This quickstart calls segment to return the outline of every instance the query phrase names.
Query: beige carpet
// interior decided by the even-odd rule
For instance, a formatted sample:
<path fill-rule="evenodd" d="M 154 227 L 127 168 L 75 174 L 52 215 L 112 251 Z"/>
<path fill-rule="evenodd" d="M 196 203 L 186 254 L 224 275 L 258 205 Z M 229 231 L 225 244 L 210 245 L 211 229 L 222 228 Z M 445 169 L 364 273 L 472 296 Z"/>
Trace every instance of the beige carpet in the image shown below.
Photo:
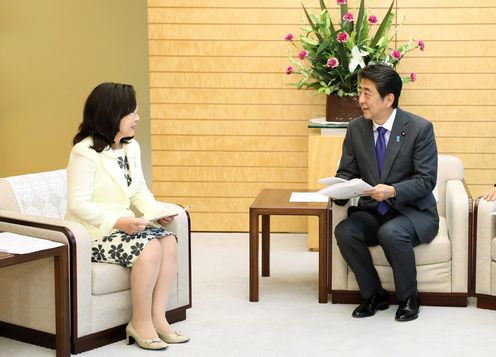
<path fill-rule="evenodd" d="M 254 303 L 248 302 L 248 234 L 198 234 L 193 235 L 192 249 L 193 259 L 193 308 L 189 310 L 187 320 L 176 324 L 175 328 L 192 337 L 188 344 L 170 346 L 168 350 L 160 352 L 146 351 L 135 346 L 126 346 L 124 341 L 80 354 L 81 357 L 120 356 L 186 356 L 190 357 L 219 356 L 280 357 L 297 356 L 444 356 L 491 356 L 496 354 L 496 311 L 477 309 L 472 298 L 468 308 L 421 307 L 419 319 L 408 323 L 399 323 L 394 320 L 396 305 L 367 319 L 352 319 L 351 315 L 354 305 L 318 304 L 317 267 L 318 253 L 307 251 L 305 235 L 272 235 L 271 276 L 260 280 L 260 302 Z M 0 337 L 0 356 L 7 357 L 33 356 L 37 357 L 54 356 L 54 351 Z"/>

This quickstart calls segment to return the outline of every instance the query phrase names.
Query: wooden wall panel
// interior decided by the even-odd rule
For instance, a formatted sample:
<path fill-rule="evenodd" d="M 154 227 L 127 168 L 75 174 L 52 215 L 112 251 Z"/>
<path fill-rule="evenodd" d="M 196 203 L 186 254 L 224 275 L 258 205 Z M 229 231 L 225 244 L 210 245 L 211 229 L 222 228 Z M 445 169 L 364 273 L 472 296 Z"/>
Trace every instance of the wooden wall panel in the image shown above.
<path fill-rule="evenodd" d="M 265 121 L 257 120 L 245 121 L 241 120 L 219 121 L 214 119 L 208 120 L 192 120 L 183 119 L 179 120 L 167 120 L 165 124 L 163 120 L 155 120 L 153 126 L 157 134 L 166 135 L 223 135 L 227 133 L 230 135 L 261 135 L 290 136 L 304 136 L 307 126 L 306 124 L 299 121 Z"/>
<path fill-rule="evenodd" d="M 214 182 L 210 181 L 194 182 L 189 182 L 187 186 L 180 181 L 163 181 L 155 184 L 155 193 L 163 197 L 172 193 L 177 197 L 242 197 L 240 198 L 254 197 L 264 188 L 290 188 L 305 189 L 308 183 L 287 183 L 247 182 Z M 195 207 L 195 212 L 197 211 Z"/>
<path fill-rule="evenodd" d="M 276 103 L 271 105 L 243 105 L 231 103 L 225 104 L 212 104 L 196 103 L 192 104 L 182 103 L 169 103 L 165 104 L 159 103 L 155 103 L 151 105 L 152 118 L 161 119 L 187 119 L 191 118 L 200 119 L 231 120 L 231 119 L 252 120 L 265 120 L 268 118 L 273 121 L 282 120 L 300 120 L 303 118 L 311 118 L 319 116 L 325 111 L 325 104 L 323 100 L 321 105 L 277 105 Z M 291 106 L 299 108 L 295 110 Z"/>
<path fill-rule="evenodd" d="M 261 167 L 227 167 L 223 168 L 206 166 L 200 167 L 170 167 L 158 166 L 153 168 L 153 175 L 161 178 L 166 181 L 209 182 L 207 181 L 218 182 L 267 182 L 271 183 L 276 182 L 280 182 L 287 183 L 291 182 L 298 183 L 307 180 L 307 172 L 306 168 L 283 168 Z"/>
<path fill-rule="evenodd" d="M 476 197 L 486 190 L 496 182 L 496 150 L 494 145 L 496 134 L 495 112 L 496 78 L 496 1 L 488 0 L 469 3 L 458 0 L 397 0 L 399 18 L 405 16 L 404 25 L 399 31 L 397 40 L 401 43 L 411 36 L 426 41 L 426 48 L 424 52 L 418 51 L 403 60 L 398 70 L 404 72 L 413 71 L 417 73 L 417 82 L 406 86 L 401 102 L 405 109 L 415 112 L 433 121 L 437 138 L 438 148 L 441 153 L 456 155 L 462 159 L 466 170 L 465 177 L 472 194 Z"/>
<path fill-rule="evenodd" d="M 225 136 L 173 136 L 167 135 L 157 136 L 152 136 L 152 144 L 156 148 L 153 150 L 192 151 L 230 151 L 237 152 L 242 151 L 247 152 L 270 151 L 275 152 L 279 151 L 288 152 L 304 152 L 307 141 L 306 137 L 286 137 L 268 136 L 264 137 L 260 136 L 241 136 L 237 137 Z M 215 162 L 215 155 L 212 155 L 210 161 Z"/>
<path fill-rule="evenodd" d="M 185 90 L 182 88 L 151 88 L 150 99 L 154 103 L 158 102 L 163 103 L 195 103 L 199 102 L 203 103 L 222 104 L 270 104 L 277 101 L 279 105 L 290 104 L 298 104 L 307 105 L 320 104 L 322 99 L 309 90 L 300 91 L 292 90 L 292 88 L 283 89 L 257 89 L 237 88 L 234 90 L 228 90 L 225 88 L 200 88 L 202 89 L 192 88 Z"/>
<path fill-rule="evenodd" d="M 285 75 L 288 45 L 283 39 L 289 31 L 297 35 L 304 15 L 299 0 L 148 0 L 153 189 L 159 198 L 194 206 L 191 210 L 193 231 L 248 231 L 248 206 L 263 187 L 305 189 L 308 172 L 308 137 L 307 120 L 325 114 L 325 99 L 311 91 L 299 91 L 287 85 L 297 79 Z M 475 3 L 464 0 L 396 0 L 397 21 L 404 19 L 394 43 L 399 46 L 411 37 L 425 41 L 427 50 L 411 52 L 396 69 L 403 74 L 416 72 L 417 82 L 406 84 L 399 104 L 405 109 L 416 113 L 433 121 L 440 153 L 457 155 L 464 161 L 468 186 L 476 197 L 496 181 L 495 119 L 496 107 L 496 0 L 480 0 Z M 306 231 L 306 220 L 295 217 L 282 217 L 273 221 L 273 229 L 280 231 Z M 368 3 L 376 15 L 382 16 L 390 4 L 390 0 L 373 0 Z M 304 0 L 305 7 L 318 8 L 318 0 Z M 336 10 L 335 1 L 326 0 L 328 7 Z"/>

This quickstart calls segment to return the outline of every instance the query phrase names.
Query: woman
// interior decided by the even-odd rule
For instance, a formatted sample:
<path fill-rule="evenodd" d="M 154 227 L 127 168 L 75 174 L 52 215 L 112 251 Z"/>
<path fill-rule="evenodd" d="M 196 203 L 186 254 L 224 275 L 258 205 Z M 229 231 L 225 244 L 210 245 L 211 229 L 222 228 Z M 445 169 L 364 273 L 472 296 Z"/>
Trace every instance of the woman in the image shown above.
<path fill-rule="evenodd" d="M 132 318 L 126 328 L 127 344 L 137 342 L 140 347 L 147 349 L 166 349 L 169 343 L 184 343 L 190 339 L 173 330 L 165 318 L 167 302 L 177 268 L 177 241 L 175 235 L 163 228 L 173 222 L 173 216 L 159 219 L 157 228 L 144 218 L 137 218 L 131 210 L 131 205 L 145 216 L 154 216 L 161 208 L 161 204 L 155 200 L 145 183 L 141 166 L 139 144 L 133 139 L 138 119 L 135 89 L 130 85 L 114 83 L 104 83 L 97 86 L 86 100 L 82 122 L 73 140 L 73 147 L 67 168 L 68 182 L 68 205 L 66 219 L 76 221 L 86 227 L 92 238 L 92 262 L 119 264 L 126 267 L 132 267 L 131 280 Z"/>

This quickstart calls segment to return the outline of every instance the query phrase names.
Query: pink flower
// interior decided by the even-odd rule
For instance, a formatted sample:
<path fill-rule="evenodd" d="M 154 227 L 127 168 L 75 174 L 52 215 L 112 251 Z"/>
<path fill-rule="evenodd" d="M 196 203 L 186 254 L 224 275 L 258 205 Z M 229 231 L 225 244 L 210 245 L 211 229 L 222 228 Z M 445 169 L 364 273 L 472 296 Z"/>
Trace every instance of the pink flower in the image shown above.
<path fill-rule="evenodd" d="M 289 33 L 285 36 L 285 41 L 292 41 L 294 37 L 293 34 Z"/>
<path fill-rule="evenodd" d="M 401 59 L 401 53 L 396 49 L 394 49 L 391 54 L 394 59 L 398 61 L 399 60 Z"/>
<path fill-rule="evenodd" d="M 413 73 L 410 73 L 410 79 L 412 82 L 416 80 L 417 77 L 415 73 L 411 72 Z"/>
<path fill-rule="evenodd" d="M 374 15 L 370 15 L 368 18 L 369 25 L 370 24 L 376 24 L 378 21 L 377 17 Z"/>
<path fill-rule="evenodd" d="M 337 0 L 337 4 L 340 5 L 346 4 L 346 0 Z"/>
<path fill-rule="evenodd" d="M 348 12 L 349 13 L 344 14 L 343 19 L 344 20 L 349 22 L 353 22 L 354 20 L 353 14 Z"/>
<path fill-rule="evenodd" d="M 425 46 L 425 45 L 424 41 L 420 40 L 418 42 L 418 46 L 422 52 L 423 50 L 424 52 Z"/>
<path fill-rule="evenodd" d="M 307 57 L 308 56 L 308 52 L 304 50 L 300 52 L 299 51 L 298 57 L 301 59 L 303 59 Z"/>
<path fill-rule="evenodd" d="M 288 66 L 286 70 L 286 74 L 289 75 L 293 72 L 293 68 L 292 66 Z"/>
<path fill-rule="evenodd" d="M 342 31 L 338 33 L 337 37 L 337 41 L 341 43 L 346 42 L 348 41 L 349 37 L 349 36 L 346 32 Z"/>
<path fill-rule="evenodd" d="M 339 64 L 339 62 L 337 58 L 333 57 L 327 60 L 327 67 L 332 68 L 334 68 L 338 66 Z"/>

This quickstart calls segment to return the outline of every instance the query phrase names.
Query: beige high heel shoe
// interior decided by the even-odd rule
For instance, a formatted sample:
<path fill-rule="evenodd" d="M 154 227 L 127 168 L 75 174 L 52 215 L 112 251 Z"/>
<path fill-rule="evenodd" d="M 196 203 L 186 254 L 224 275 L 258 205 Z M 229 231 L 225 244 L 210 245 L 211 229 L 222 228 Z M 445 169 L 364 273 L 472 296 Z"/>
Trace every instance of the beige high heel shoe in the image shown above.
<path fill-rule="evenodd" d="M 126 328 L 126 344 L 129 345 L 136 342 L 140 348 L 151 350 L 162 350 L 168 348 L 168 344 L 159 338 L 147 339 L 143 339 L 139 337 L 132 325 L 130 321 Z"/>
<path fill-rule="evenodd" d="M 189 337 L 182 335 L 179 331 L 175 331 L 171 333 L 166 333 L 156 329 L 156 331 L 161 340 L 162 340 L 170 344 L 184 343 L 189 341 L 190 339 Z"/>

